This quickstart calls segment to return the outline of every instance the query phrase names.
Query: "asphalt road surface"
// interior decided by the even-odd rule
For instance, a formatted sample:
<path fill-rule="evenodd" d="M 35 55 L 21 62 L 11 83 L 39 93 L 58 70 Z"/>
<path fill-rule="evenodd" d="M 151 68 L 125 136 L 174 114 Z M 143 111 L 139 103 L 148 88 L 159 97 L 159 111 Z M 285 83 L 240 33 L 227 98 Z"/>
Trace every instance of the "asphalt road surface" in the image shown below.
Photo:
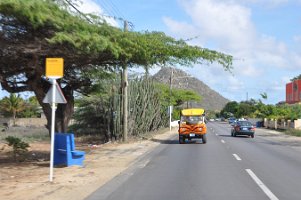
<path fill-rule="evenodd" d="M 262 130 L 256 130 L 257 132 L 254 139 L 244 136 L 230 137 L 230 127 L 227 123 L 211 122 L 207 124 L 208 128 L 207 144 L 202 144 L 201 140 L 199 141 L 193 141 L 188 144 L 178 144 L 178 138 L 172 138 L 166 141 L 158 141 L 163 143 L 153 151 L 139 160 L 127 170 L 96 191 L 86 199 L 90 200 L 205 200 L 301 200 L 301 155 L 300 144 L 296 142 L 292 143 L 284 143 L 279 141 L 271 136 L 267 137 Z"/>

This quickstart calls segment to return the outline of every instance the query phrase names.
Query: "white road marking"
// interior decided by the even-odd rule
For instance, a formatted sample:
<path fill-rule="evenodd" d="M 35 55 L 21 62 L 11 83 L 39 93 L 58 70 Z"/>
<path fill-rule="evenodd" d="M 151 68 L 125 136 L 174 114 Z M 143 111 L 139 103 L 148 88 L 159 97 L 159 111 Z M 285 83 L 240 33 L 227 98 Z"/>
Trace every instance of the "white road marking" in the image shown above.
<path fill-rule="evenodd" d="M 219 136 L 219 134 L 214 134 L 217 136 Z"/>
<path fill-rule="evenodd" d="M 221 140 L 222 143 L 227 143 L 223 140 Z"/>
<path fill-rule="evenodd" d="M 241 158 L 236 154 L 231 154 L 237 159 L 235 160 L 241 161 Z"/>
<path fill-rule="evenodd" d="M 247 172 L 255 182 L 263 191 L 270 199 L 271 200 L 279 200 L 264 184 L 255 174 L 251 169 L 246 169 Z"/>

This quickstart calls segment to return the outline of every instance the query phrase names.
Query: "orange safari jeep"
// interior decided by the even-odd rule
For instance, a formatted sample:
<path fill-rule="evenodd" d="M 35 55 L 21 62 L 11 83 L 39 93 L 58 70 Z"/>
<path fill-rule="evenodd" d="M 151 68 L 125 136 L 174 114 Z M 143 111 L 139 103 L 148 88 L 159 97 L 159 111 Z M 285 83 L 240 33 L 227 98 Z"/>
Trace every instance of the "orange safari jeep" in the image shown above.
<path fill-rule="evenodd" d="M 198 108 L 195 108 L 191 109 L 183 109 L 181 112 L 181 117 L 179 122 L 179 131 L 178 129 L 179 135 L 179 143 L 181 144 L 185 143 L 186 138 L 187 139 L 189 140 L 197 138 L 201 138 L 203 143 L 207 142 L 206 134 L 207 130 L 205 122 L 205 110 L 203 109 Z"/>

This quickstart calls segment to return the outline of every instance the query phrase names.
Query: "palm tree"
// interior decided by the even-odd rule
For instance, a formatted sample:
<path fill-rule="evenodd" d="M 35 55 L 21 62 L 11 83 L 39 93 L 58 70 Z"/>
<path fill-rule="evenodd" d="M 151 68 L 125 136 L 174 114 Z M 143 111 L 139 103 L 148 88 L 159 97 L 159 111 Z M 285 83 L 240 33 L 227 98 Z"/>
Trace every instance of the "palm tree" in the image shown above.
<path fill-rule="evenodd" d="M 4 97 L 2 100 L 0 105 L 1 111 L 5 111 L 11 114 L 13 118 L 13 125 L 15 125 L 16 121 L 16 117 L 17 113 L 23 111 L 26 107 L 24 100 L 21 98 L 19 94 L 17 96 L 15 93 L 11 93 L 9 97 Z"/>

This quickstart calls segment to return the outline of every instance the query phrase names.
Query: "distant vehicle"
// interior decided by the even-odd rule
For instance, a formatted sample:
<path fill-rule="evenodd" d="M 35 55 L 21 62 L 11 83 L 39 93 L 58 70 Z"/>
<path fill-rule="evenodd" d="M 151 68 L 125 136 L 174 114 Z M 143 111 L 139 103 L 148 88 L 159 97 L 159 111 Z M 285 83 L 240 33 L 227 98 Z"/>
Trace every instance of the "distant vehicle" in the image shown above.
<path fill-rule="evenodd" d="M 231 124 L 236 121 L 236 118 L 232 117 L 231 116 L 228 120 L 229 124 Z"/>
<path fill-rule="evenodd" d="M 210 122 L 214 122 L 216 120 L 212 118 L 209 119 Z"/>
<path fill-rule="evenodd" d="M 181 118 L 179 122 L 179 131 L 178 129 L 179 137 L 179 143 L 181 144 L 185 143 L 186 139 L 190 140 L 192 139 L 201 138 L 204 145 L 207 141 L 206 132 L 207 132 L 207 128 L 205 122 L 205 109 L 195 108 L 193 109 L 183 109 L 181 112 Z"/>
<path fill-rule="evenodd" d="M 235 136 L 239 135 L 246 135 L 251 137 L 254 138 L 255 132 L 255 126 L 253 126 L 251 122 L 245 120 L 243 121 L 239 121 L 235 122 L 231 130 L 231 136 L 237 137 Z"/>

